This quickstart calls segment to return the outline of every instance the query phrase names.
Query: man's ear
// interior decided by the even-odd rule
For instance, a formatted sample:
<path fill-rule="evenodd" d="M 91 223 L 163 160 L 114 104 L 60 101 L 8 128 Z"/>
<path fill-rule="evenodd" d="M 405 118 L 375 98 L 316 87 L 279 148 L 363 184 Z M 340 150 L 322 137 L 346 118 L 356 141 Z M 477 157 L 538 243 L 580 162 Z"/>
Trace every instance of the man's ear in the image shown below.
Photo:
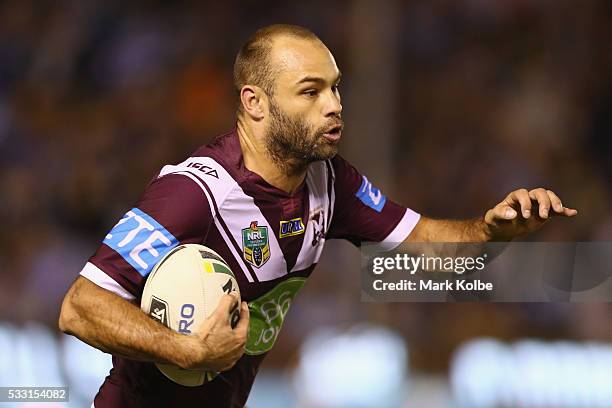
<path fill-rule="evenodd" d="M 244 112 L 254 120 L 259 121 L 263 119 L 265 115 L 267 104 L 267 97 L 261 88 L 253 85 L 245 85 L 241 88 L 240 95 L 240 99 Z"/>

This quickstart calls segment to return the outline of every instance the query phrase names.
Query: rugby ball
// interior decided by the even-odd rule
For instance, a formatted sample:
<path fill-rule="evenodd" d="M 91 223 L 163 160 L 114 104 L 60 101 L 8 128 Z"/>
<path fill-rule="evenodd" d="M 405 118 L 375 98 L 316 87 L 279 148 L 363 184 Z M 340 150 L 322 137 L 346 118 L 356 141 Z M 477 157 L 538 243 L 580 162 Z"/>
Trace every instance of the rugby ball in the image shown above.
<path fill-rule="evenodd" d="M 141 309 L 151 317 L 173 330 L 186 335 L 192 334 L 215 310 L 222 296 L 232 291 L 239 292 L 238 284 L 230 268 L 221 256 L 206 246 L 194 244 L 184 244 L 175 248 L 167 254 L 157 263 L 146 281 L 141 300 Z M 168 378 L 176 383 L 186 386 L 198 386 L 213 379 L 218 373 L 201 370 L 188 370 L 169 364 L 156 363 L 157 368 Z M 239 319 L 240 301 L 230 315 L 230 323 L 234 328 Z"/>

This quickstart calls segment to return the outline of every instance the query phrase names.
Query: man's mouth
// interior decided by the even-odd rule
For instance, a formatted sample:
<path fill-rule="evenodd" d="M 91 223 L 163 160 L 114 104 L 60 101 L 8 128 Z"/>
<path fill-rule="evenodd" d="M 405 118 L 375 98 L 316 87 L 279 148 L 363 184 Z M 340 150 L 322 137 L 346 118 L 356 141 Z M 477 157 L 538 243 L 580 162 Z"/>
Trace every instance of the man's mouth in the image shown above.
<path fill-rule="evenodd" d="M 342 125 L 338 124 L 333 126 L 328 129 L 323 133 L 323 137 L 330 141 L 334 142 L 338 141 L 341 137 L 342 129 Z"/>

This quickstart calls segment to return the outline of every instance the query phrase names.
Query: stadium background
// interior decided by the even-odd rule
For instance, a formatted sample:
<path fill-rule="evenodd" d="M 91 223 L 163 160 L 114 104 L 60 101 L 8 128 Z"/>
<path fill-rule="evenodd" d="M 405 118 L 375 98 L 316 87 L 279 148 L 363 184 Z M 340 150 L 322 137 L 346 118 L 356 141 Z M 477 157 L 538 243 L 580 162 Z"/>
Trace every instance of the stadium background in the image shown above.
<path fill-rule="evenodd" d="M 568 206 L 580 209 L 579 218 L 551 223 L 529 239 L 543 241 L 611 240 L 612 134 L 612 3 L 605 0 L 493 0 L 281 2 L 239 1 L 211 2 L 187 1 L 58 1 L 6 0 L 0 5 L 0 385 L 50 385 L 96 366 L 73 357 L 55 328 L 62 296 L 90 254 L 163 163 L 175 162 L 233 125 L 235 104 L 231 81 L 233 58 L 239 47 L 255 28 L 284 21 L 310 27 L 330 47 L 344 75 L 341 87 L 346 125 L 340 152 L 373 180 L 390 198 L 432 217 L 477 217 L 515 187 L 547 186 L 557 192 Z M 599 346 L 593 361 L 610 354 L 612 308 L 607 304 L 377 304 L 360 303 L 358 251 L 347 244 L 333 242 L 326 249 L 323 260 L 295 302 L 279 338 L 256 382 L 252 406 L 313 405 L 291 385 L 299 377 L 300 345 L 321 327 L 340 331 L 364 323 L 391 330 L 383 338 L 399 337 L 398 352 L 404 395 L 399 399 L 389 384 L 388 366 L 366 368 L 371 376 L 359 386 L 378 399 L 374 406 L 446 406 L 558 406 L 532 388 L 533 399 L 511 396 L 522 391 L 497 375 L 509 369 L 491 355 L 519 353 L 524 339 L 538 339 L 536 357 L 553 351 L 554 361 Z M 496 397 L 475 403 L 487 390 L 465 391 L 458 357 L 468 344 L 484 372 L 469 371 L 475 382 L 486 378 Z M 592 403 L 593 392 L 584 392 L 571 406 L 612 406 L 612 395 Z M 539 366 L 539 378 L 549 378 L 559 368 L 550 363 Z M 357 367 L 337 365 L 340 377 L 358 371 Z M 519 364 L 514 367 L 517 378 L 528 375 Z M 87 404 L 75 394 L 72 405 Z M 571 364 L 568 373 L 583 373 Z M 357 353 L 350 364 L 360 364 Z"/>

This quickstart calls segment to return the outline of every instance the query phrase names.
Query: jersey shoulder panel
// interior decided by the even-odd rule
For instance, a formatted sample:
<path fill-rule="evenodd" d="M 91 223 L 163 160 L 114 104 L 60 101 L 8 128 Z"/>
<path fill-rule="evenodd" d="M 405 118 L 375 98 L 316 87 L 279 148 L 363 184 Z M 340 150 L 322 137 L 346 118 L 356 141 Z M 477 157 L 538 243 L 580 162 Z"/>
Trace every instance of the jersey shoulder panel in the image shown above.
<path fill-rule="evenodd" d="M 370 242 L 387 243 L 392 246 L 392 241 L 400 242 L 408 236 L 418 221 L 419 214 L 390 200 L 364 175 L 339 155 L 336 155 L 331 161 L 334 178 L 334 190 L 335 194 L 334 215 L 328 236 L 329 239 L 337 238 L 346 239 L 356 245 L 361 245 L 363 241 Z"/>
<path fill-rule="evenodd" d="M 230 174 L 221 163 L 211 157 L 205 156 L 193 156 L 180 163 L 175 165 L 167 165 L 162 168 L 158 176 L 160 178 L 172 174 L 183 175 L 193 180 L 200 188 L 209 200 L 211 207 L 215 212 L 213 215 L 217 215 L 218 210 L 221 206 L 231 191 L 238 185 L 236 180 Z"/>
<path fill-rule="evenodd" d="M 83 270 L 81 274 L 104 288 L 109 283 L 100 271 L 136 297 L 140 295 L 143 281 L 158 261 L 180 243 L 198 243 L 205 239 L 212 223 L 212 209 L 199 187 L 187 178 L 177 174 L 169 174 L 152 180 L 139 200 L 116 224 L 105 237 L 97 251 L 88 261 L 98 269 L 90 267 Z"/>

